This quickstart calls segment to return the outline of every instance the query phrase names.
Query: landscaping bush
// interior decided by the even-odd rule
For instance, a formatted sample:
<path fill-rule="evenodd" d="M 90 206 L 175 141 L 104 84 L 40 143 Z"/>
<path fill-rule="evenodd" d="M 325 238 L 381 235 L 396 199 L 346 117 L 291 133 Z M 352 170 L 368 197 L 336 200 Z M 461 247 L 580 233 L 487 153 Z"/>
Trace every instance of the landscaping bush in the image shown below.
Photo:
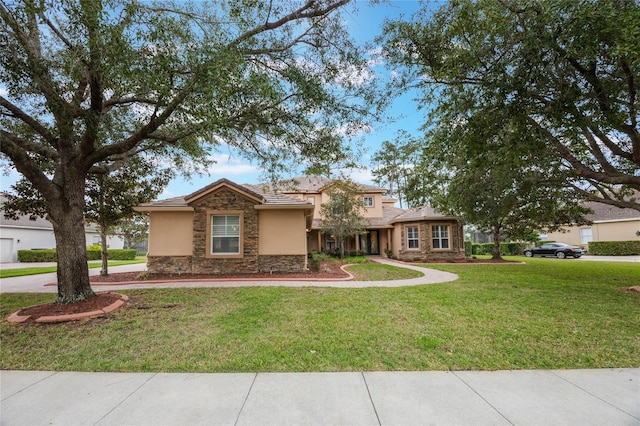
<path fill-rule="evenodd" d="M 468 240 L 464 242 L 465 250 L 465 257 L 469 258 L 472 257 L 473 253 L 473 242 L 469 240 Z"/>
<path fill-rule="evenodd" d="M 18 250 L 18 262 L 56 262 L 57 260 L 56 249 L 42 249 L 40 250 Z M 134 260 L 137 254 L 136 249 L 107 249 L 108 260 Z M 101 250 L 90 247 L 87 251 L 87 256 L 88 260 L 101 260 Z"/>
<path fill-rule="evenodd" d="M 640 255 L 640 240 L 636 240 L 634 241 L 608 241 L 590 242 L 588 245 L 588 250 L 589 254 L 596 255 L 621 256 L 628 255 Z"/>
<path fill-rule="evenodd" d="M 504 242 L 500 243 L 500 247 L 501 255 L 504 256 L 522 255 L 524 249 L 528 246 L 526 243 L 516 242 Z M 492 255 L 494 243 L 482 243 L 480 244 L 472 244 L 471 251 L 472 255 Z M 465 252 L 467 250 L 465 242 Z"/>
<path fill-rule="evenodd" d="M 101 258 L 101 250 L 98 245 L 98 248 L 89 247 L 86 252 L 87 252 L 87 256 L 88 260 L 100 260 Z"/>
<path fill-rule="evenodd" d="M 56 249 L 41 249 L 39 250 L 17 250 L 17 257 L 19 262 L 56 262 L 57 260 Z"/>

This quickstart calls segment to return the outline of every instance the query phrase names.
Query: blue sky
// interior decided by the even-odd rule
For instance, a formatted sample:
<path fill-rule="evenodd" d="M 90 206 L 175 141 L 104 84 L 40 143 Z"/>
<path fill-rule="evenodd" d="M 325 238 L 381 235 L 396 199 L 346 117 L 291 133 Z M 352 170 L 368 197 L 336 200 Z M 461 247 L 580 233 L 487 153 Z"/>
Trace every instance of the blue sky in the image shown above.
<path fill-rule="evenodd" d="M 188 180 L 181 176 L 172 180 L 160 198 L 165 198 L 192 193 L 197 190 L 220 178 L 226 178 L 239 183 L 258 183 L 261 178 L 261 172 L 249 162 L 234 156 L 228 152 L 220 152 L 215 156 L 217 163 L 210 170 L 210 174 L 201 176 L 194 175 Z M 371 42 L 381 32 L 382 24 L 385 18 L 398 18 L 402 13 L 408 18 L 421 7 L 420 2 L 413 0 L 400 0 L 371 5 L 368 1 L 359 1 L 357 12 L 347 14 L 345 23 L 354 39 L 361 43 Z M 412 95 L 408 94 L 395 100 L 388 112 L 391 116 L 400 117 L 393 121 L 378 123 L 363 137 L 365 153 L 361 158 L 363 164 L 368 165 L 371 157 L 379 148 L 384 140 L 393 141 L 400 130 L 405 130 L 412 134 L 417 134 L 417 129 L 424 123 L 424 111 L 418 111 Z M 13 171 L 7 176 L 0 176 L 0 191 L 6 191 L 19 177 L 17 172 Z M 352 178 L 362 183 L 372 183 L 370 169 L 353 171 Z M 380 72 L 379 67 L 375 72 Z"/>

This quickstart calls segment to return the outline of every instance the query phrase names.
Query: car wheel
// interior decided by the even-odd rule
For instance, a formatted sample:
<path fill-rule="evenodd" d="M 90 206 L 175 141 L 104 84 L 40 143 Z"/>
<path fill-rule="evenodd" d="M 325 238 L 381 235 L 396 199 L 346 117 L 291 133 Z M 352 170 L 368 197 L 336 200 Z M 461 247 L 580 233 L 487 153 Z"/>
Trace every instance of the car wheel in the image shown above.
<path fill-rule="evenodd" d="M 581 257 L 583 255 L 579 254 L 577 254 L 573 256 L 576 260 L 577 259 Z"/>
<path fill-rule="evenodd" d="M 524 253 L 526 257 L 533 257 L 533 252 L 531 251 L 525 251 Z"/>
<path fill-rule="evenodd" d="M 566 256 L 567 255 L 563 252 L 557 252 L 556 255 L 556 257 L 560 259 L 564 259 Z"/>

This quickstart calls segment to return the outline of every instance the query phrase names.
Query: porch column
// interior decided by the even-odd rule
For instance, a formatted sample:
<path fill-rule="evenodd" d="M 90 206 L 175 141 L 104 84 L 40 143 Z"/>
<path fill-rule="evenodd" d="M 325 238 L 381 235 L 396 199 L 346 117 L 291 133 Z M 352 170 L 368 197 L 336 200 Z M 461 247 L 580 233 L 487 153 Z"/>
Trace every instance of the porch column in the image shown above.
<path fill-rule="evenodd" d="M 322 240 L 322 235 L 320 231 L 317 231 L 317 237 L 318 247 L 318 251 L 321 252 L 323 251 Z"/>
<path fill-rule="evenodd" d="M 355 250 L 358 251 L 360 250 L 360 235 L 356 235 L 355 238 Z"/>

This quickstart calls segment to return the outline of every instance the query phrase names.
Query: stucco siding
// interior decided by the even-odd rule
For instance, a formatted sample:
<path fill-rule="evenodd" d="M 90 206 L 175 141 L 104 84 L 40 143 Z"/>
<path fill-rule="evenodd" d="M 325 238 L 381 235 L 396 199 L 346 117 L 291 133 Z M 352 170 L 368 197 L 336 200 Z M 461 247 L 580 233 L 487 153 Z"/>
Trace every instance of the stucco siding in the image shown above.
<path fill-rule="evenodd" d="M 303 255 L 307 253 L 306 234 L 302 232 L 305 228 L 305 222 L 304 211 L 300 210 L 261 210 L 259 214 L 259 255 Z"/>
<path fill-rule="evenodd" d="M 568 227 L 564 228 L 567 232 L 559 232 L 561 231 L 547 233 L 547 240 L 561 242 L 572 245 L 579 245 L 584 244 L 581 238 L 581 229 L 591 229 L 591 241 L 626 241 L 640 239 L 640 237 L 636 235 L 636 231 L 640 231 L 640 219 L 638 220 L 626 220 L 622 221 L 594 223 L 590 225 L 576 226 Z"/>
<path fill-rule="evenodd" d="M 149 256 L 190 256 L 193 252 L 193 212 L 152 212 L 150 215 Z"/>

